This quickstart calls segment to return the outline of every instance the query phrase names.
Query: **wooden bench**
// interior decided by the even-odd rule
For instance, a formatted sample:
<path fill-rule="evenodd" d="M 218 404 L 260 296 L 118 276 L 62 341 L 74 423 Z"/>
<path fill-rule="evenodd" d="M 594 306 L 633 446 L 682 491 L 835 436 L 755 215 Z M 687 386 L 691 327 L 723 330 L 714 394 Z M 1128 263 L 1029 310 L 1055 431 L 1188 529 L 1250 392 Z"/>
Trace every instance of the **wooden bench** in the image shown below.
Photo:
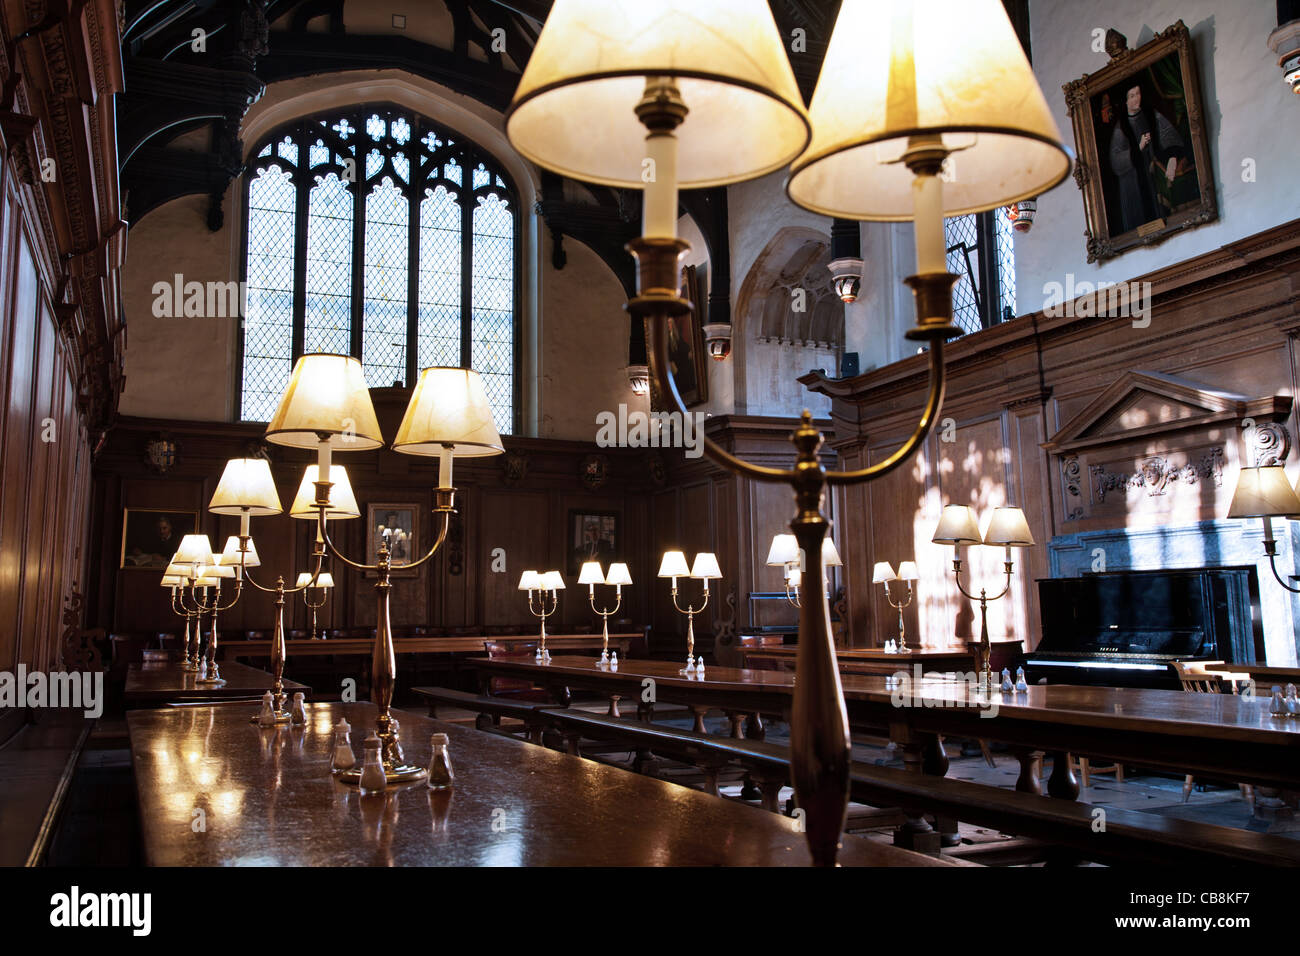
<path fill-rule="evenodd" d="M 0 720 L 0 866 L 39 866 L 43 864 L 56 828 L 81 754 L 95 722 L 84 717 L 81 710 L 46 710 L 40 712 L 38 721 L 27 722 L 27 711 L 9 711 L 7 720 Z"/>
<path fill-rule="evenodd" d="M 875 806 L 913 807 L 1068 849 L 1080 858 L 1111 864 L 1204 864 L 1211 861 L 1242 865 L 1300 866 L 1300 840 L 1117 808 L 1109 808 L 854 761 L 851 768 L 851 796 L 855 802 Z M 789 750 L 766 742 L 705 735 L 691 731 L 560 708 L 547 708 L 535 713 L 565 735 L 571 753 L 577 753 L 576 737 L 627 742 L 701 767 L 709 781 L 709 791 L 717 795 L 717 771 L 734 761 L 751 773 L 762 790 L 764 807 L 777 812 L 777 795 L 789 776 Z"/>
<path fill-rule="evenodd" d="M 502 717 L 520 720 L 524 723 L 526 734 L 530 742 L 541 744 L 543 732 L 547 725 L 546 720 L 538 715 L 548 706 L 543 703 L 493 697 L 439 687 L 416 687 L 411 690 L 427 702 L 429 717 L 438 718 L 437 708 L 440 704 L 477 713 L 475 724 L 476 729 L 494 731 L 499 730 L 499 724 Z"/>

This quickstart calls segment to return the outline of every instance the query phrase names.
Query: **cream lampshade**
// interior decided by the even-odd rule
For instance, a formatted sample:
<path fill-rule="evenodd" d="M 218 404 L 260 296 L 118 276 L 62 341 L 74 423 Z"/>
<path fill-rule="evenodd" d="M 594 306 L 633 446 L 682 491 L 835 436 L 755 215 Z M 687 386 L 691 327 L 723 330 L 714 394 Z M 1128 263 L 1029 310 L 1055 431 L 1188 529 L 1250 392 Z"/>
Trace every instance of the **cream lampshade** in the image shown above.
<path fill-rule="evenodd" d="M 823 566 L 828 567 L 844 566 L 842 560 L 836 548 L 832 539 L 828 535 L 823 540 L 822 552 Z"/>
<path fill-rule="evenodd" d="M 531 591 L 540 590 L 542 586 L 541 577 L 537 571 L 533 570 L 525 570 L 521 575 L 518 586 L 518 590 L 523 591 Z"/>
<path fill-rule="evenodd" d="M 184 577 L 178 574 L 172 574 L 168 573 L 163 575 L 160 582 L 163 587 L 180 587 L 186 584 Z"/>
<path fill-rule="evenodd" d="M 264 459 L 241 458 L 228 460 L 209 507 L 209 511 L 217 514 L 263 516 L 281 514 L 282 509 L 268 461 Z"/>
<path fill-rule="evenodd" d="M 405 454 L 440 457 L 438 488 L 451 488 L 452 457 L 477 457 L 501 454 L 504 449 L 494 421 L 481 376 L 474 370 L 450 367 L 432 367 L 422 370 L 393 444 L 393 450 Z"/>
<path fill-rule="evenodd" d="M 221 565 L 236 567 L 241 566 L 240 540 L 239 536 L 229 536 L 221 554 L 218 559 Z M 260 567 L 260 561 L 254 543 L 250 536 L 248 540 L 248 550 L 243 556 L 242 566 L 246 568 Z"/>
<path fill-rule="evenodd" d="M 912 581 L 918 580 L 919 576 L 916 564 L 912 561 L 900 562 L 897 578 L 901 580 Z"/>
<path fill-rule="evenodd" d="M 187 579 L 195 573 L 193 564 L 183 564 L 177 563 L 174 556 L 172 560 L 164 571 L 164 575 L 170 577 L 175 576 L 183 579 Z"/>
<path fill-rule="evenodd" d="M 605 580 L 605 584 L 610 585 L 623 586 L 632 584 L 629 568 L 626 563 L 619 562 L 611 564 Z"/>
<path fill-rule="evenodd" d="M 175 565 L 198 565 L 203 566 L 212 565 L 215 561 L 209 537 L 202 534 L 188 534 L 183 537 L 180 545 L 171 563 Z"/>
<path fill-rule="evenodd" d="M 541 575 L 541 586 L 543 590 L 552 591 L 557 591 L 567 588 L 559 571 L 552 570 L 545 572 Z"/>
<path fill-rule="evenodd" d="M 310 585 L 312 587 L 325 589 L 334 587 L 334 583 L 330 572 L 321 572 L 316 578 L 316 583 Z M 310 572 L 301 572 L 297 578 L 295 587 L 300 589 L 309 585 L 313 576 Z"/>
<path fill-rule="evenodd" d="M 708 579 L 722 579 L 722 574 L 716 557 L 713 553 L 701 552 L 696 555 L 689 577 L 706 580 L 706 588 Z"/>
<path fill-rule="evenodd" d="M 605 583 L 605 577 L 599 561 L 589 561 L 583 563 L 581 567 L 578 583 L 592 585 Z"/>
<path fill-rule="evenodd" d="M 209 565 L 201 568 L 196 581 L 197 586 L 219 586 L 222 580 L 236 577 L 235 568 L 219 565 Z"/>
<path fill-rule="evenodd" d="M 799 562 L 799 551 L 797 540 L 793 534 L 782 533 L 773 536 L 766 562 L 767 566 L 782 566 Z"/>
<path fill-rule="evenodd" d="M 982 542 L 987 545 L 1002 545 L 1008 547 L 1027 547 L 1035 544 L 1023 511 L 1017 507 L 1000 507 L 994 509 Z"/>
<path fill-rule="evenodd" d="M 843 0 L 809 111 L 813 133 L 808 149 L 794 161 L 786 192 L 796 204 L 825 215 L 868 220 L 913 220 L 913 173 L 900 159 L 913 136 L 940 136 L 950 155 L 950 178 L 942 188 L 942 215 L 951 216 L 989 209 L 1039 195 L 1063 181 L 1070 172 L 1072 154 L 1066 146 L 1000 0 Z"/>
<path fill-rule="evenodd" d="M 970 506 L 958 505 L 948 505 L 943 509 L 939 523 L 932 538 L 932 542 L 938 544 L 949 544 L 954 546 L 975 545 L 983 543 L 975 513 Z"/>
<path fill-rule="evenodd" d="M 360 518 L 360 511 L 344 466 L 340 465 L 330 465 L 330 479 L 332 483 L 330 490 L 330 507 L 326 514 L 327 520 Z M 315 520 L 319 511 L 315 507 L 315 484 L 318 473 L 318 465 L 310 465 L 305 468 L 304 475 L 289 513 L 293 518 Z"/>
<path fill-rule="evenodd" d="M 791 566 L 786 577 L 788 587 L 795 589 L 799 588 L 801 584 L 802 572 L 797 566 Z"/>
<path fill-rule="evenodd" d="M 898 576 L 889 562 L 878 562 L 874 564 L 873 579 L 873 583 L 879 583 L 897 580 Z"/>
<path fill-rule="evenodd" d="M 541 166 L 579 180 L 637 189 L 645 187 L 646 130 L 633 111 L 645 92 L 647 77 L 672 77 L 689 112 L 675 133 L 679 144 L 675 171 L 658 169 L 659 179 L 671 176 L 684 188 L 701 188 L 743 180 L 782 168 L 803 149 L 809 134 L 801 96 L 766 0 L 555 0 L 506 114 L 506 134 L 517 151 Z"/>
<path fill-rule="evenodd" d="M 1281 465 L 1242 466 L 1227 517 L 1232 518 L 1275 517 L 1300 518 L 1300 496 L 1292 488 Z"/>
<path fill-rule="evenodd" d="M 330 448 L 341 451 L 362 451 L 380 447 L 383 441 L 360 361 L 352 356 L 319 353 L 302 355 L 295 365 L 290 381 L 264 434 L 268 441 L 293 447 L 317 449 L 324 439 Z"/>
<path fill-rule="evenodd" d="M 673 578 L 690 576 L 690 571 L 684 553 L 679 551 L 668 551 L 664 553 L 658 574 L 659 578 Z"/>

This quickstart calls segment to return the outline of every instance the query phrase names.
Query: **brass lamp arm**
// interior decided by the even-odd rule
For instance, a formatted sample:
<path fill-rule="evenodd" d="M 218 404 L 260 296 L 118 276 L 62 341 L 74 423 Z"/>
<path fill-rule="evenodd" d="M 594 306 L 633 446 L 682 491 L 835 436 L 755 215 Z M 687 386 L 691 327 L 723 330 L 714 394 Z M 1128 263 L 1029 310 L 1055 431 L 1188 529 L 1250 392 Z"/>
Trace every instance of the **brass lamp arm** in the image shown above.
<path fill-rule="evenodd" d="M 1288 591 L 1294 593 L 1300 593 L 1300 588 L 1295 587 L 1287 583 L 1278 572 L 1276 565 L 1276 553 L 1271 551 L 1268 555 L 1270 563 L 1270 567 L 1274 576 L 1278 583 Z"/>
<path fill-rule="evenodd" d="M 605 618 L 617 613 L 621 606 L 621 592 L 617 597 L 615 605 L 613 609 L 603 611 L 596 608 L 594 598 L 594 594 L 589 594 L 589 601 L 594 612 Z"/>
<path fill-rule="evenodd" d="M 708 605 L 709 597 L 710 592 L 706 588 L 703 595 L 703 603 L 698 609 L 689 604 L 687 609 L 682 609 L 678 603 L 678 589 L 674 588 L 672 591 L 672 598 L 674 606 L 679 613 L 691 615 L 702 613 Z"/>
<path fill-rule="evenodd" d="M 905 609 L 910 606 L 913 596 L 913 589 L 909 583 L 907 597 L 903 603 L 895 603 L 887 582 L 885 582 L 885 588 L 887 600 L 891 607 L 900 611 Z M 959 589 L 960 587 L 960 581 L 958 580 Z"/>
<path fill-rule="evenodd" d="M 909 459 L 924 441 L 932 429 L 943 402 L 946 386 L 943 362 L 943 337 L 935 336 L 930 339 L 929 354 L 929 394 L 924 408 L 912 435 L 886 459 L 866 468 L 845 472 L 828 470 L 825 474 L 826 482 L 833 485 L 849 485 L 872 481 L 892 471 Z"/>
<path fill-rule="evenodd" d="M 961 594 L 972 600 L 984 600 L 988 601 L 997 600 L 1004 596 L 1009 591 L 1012 577 L 1012 562 L 1004 562 L 1005 574 L 1005 582 L 1003 588 L 995 595 L 990 596 L 983 592 L 978 596 L 967 591 L 961 582 L 961 576 L 962 564 L 960 559 L 954 559 L 954 570 L 956 583 Z"/>
<path fill-rule="evenodd" d="M 238 579 L 236 583 L 235 591 L 234 595 L 227 604 L 221 605 L 219 599 L 215 599 L 211 610 L 218 612 L 223 612 L 233 607 L 239 599 L 242 593 L 242 579 Z"/>
<path fill-rule="evenodd" d="M 344 555 L 330 537 L 325 516 L 326 507 L 320 507 L 318 514 L 319 527 L 322 538 L 331 553 L 346 564 L 359 570 L 380 570 L 380 565 L 356 562 Z M 443 517 L 438 536 L 429 551 L 419 559 L 413 562 L 401 565 L 402 570 L 418 568 L 432 558 L 444 542 L 448 532 L 451 509 L 438 508 Z"/>

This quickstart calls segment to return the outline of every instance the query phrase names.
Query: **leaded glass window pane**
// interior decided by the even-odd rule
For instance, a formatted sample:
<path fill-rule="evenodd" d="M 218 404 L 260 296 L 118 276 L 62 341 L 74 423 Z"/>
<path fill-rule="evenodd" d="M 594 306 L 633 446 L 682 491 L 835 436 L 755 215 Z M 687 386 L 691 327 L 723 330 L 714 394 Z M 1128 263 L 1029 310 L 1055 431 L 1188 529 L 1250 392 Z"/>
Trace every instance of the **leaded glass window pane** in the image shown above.
<path fill-rule="evenodd" d="M 983 328 L 977 295 L 979 270 L 979 256 L 975 215 L 966 215 L 945 220 L 948 271 L 960 276 L 953 289 L 953 322 L 969 334 Z"/>
<path fill-rule="evenodd" d="M 363 363 L 366 379 L 371 387 L 387 387 L 406 380 L 408 241 L 409 202 L 391 179 L 386 179 L 366 197 L 363 314 Z"/>
<path fill-rule="evenodd" d="M 454 195 L 441 185 L 427 191 L 420 208 L 419 311 L 417 365 L 421 368 L 432 366 L 459 366 L 461 362 L 461 210 Z"/>
<path fill-rule="evenodd" d="M 273 414 L 291 371 L 294 265 L 293 243 L 296 190 L 288 172 L 273 164 L 258 171 L 249 186 L 248 241 L 246 268 L 247 289 L 242 376 L 243 391 L 242 412 L 245 420 L 266 421 Z"/>
<path fill-rule="evenodd" d="M 353 197 L 337 174 L 331 173 L 318 181 L 309 194 L 304 348 L 306 352 L 326 352 L 349 354 L 351 346 L 351 299 L 352 275 Z"/>
<path fill-rule="evenodd" d="M 481 373 L 498 430 L 503 434 L 510 433 L 513 420 L 513 351 L 514 269 L 513 214 L 505 201 L 495 193 L 478 199 L 473 216 L 472 283 L 472 352 L 470 366 Z"/>

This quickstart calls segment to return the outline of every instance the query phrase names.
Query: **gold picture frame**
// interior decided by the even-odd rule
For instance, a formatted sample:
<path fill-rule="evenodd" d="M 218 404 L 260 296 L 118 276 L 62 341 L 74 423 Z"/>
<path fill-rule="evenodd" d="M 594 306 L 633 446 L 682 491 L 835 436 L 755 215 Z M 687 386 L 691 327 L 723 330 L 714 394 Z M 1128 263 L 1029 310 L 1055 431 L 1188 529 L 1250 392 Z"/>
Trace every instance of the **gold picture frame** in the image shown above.
<path fill-rule="evenodd" d="M 119 564 L 119 569 L 163 571 L 179 546 L 182 538 L 187 534 L 197 533 L 199 516 L 196 511 L 128 507 L 124 509 Z"/>
<path fill-rule="evenodd" d="M 1076 144 L 1075 180 L 1083 194 L 1088 262 L 1109 260 L 1133 248 L 1155 245 L 1180 232 L 1218 219 L 1218 211 L 1194 53 L 1188 27 L 1180 20 L 1136 49 L 1128 49 L 1125 37 L 1111 29 L 1105 39 L 1111 61 L 1101 69 L 1063 86 Z"/>

